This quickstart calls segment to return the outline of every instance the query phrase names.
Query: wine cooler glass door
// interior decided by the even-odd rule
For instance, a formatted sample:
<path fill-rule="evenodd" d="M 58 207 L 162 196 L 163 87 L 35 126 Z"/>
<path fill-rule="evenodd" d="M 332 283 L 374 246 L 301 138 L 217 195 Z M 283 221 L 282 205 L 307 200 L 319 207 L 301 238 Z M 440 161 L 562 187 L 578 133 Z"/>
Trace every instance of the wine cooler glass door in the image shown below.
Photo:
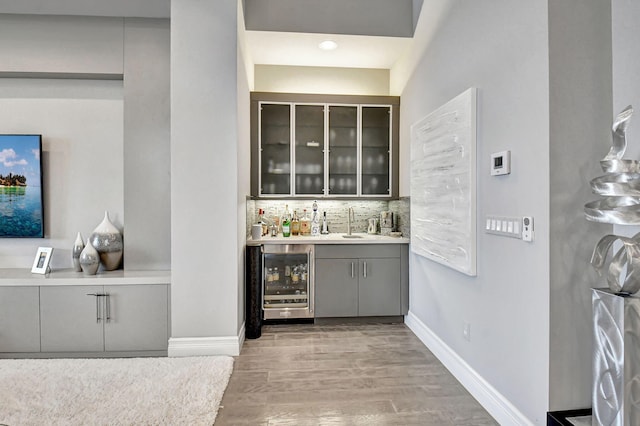
<path fill-rule="evenodd" d="M 263 310 L 265 319 L 306 318 L 313 318 L 313 276 L 311 267 L 313 246 L 281 245 L 266 245 L 264 252 Z"/>

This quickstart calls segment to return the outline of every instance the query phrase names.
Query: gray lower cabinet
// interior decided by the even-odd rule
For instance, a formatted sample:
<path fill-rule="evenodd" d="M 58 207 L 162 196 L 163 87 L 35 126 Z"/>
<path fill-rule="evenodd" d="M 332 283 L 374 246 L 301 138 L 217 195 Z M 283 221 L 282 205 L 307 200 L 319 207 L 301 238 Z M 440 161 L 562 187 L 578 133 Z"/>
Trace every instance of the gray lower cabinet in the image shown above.
<path fill-rule="evenodd" d="M 103 322 L 98 320 L 99 302 L 97 297 L 88 295 L 98 293 L 102 291 L 103 286 L 58 286 L 46 287 L 40 287 L 41 352 L 96 352 L 104 350 L 103 337 Z"/>
<path fill-rule="evenodd" d="M 168 297 L 168 285 L 62 286 L 40 287 L 41 352 L 160 351 L 167 351 L 169 330 Z"/>
<path fill-rule="evenodd" d="M 400 271 L 401 273 L 400 257 L 396 258 L 370 258 L 360 259 L 359 264 L 359 269 L 362 273 L 359 278 L 358 295 L 358 316 L 371 316 L 402 315 L 401 302 L 401 288 Z"/>
<path fill-rule="evenodd" d="M 373 244 L 371 245 L 317 245 L 315 251 L 315 316 L 319 318 L 326 317 L 384 316 L 395 316 L 407 314 L 408 309 L 408 261 L 407 246 L 403 244 Z"/>
<path fill-rule="evenodd" d="M 318 258 L 316 253 L 315 270 L 315 317 L 353 317 L 358 315 L 358 280 L 357 269 L 358 259 L 346 259 Z"/>
<path fill-rule="evenodd" d="M 5 352 L 9 353 L 18 352 L 40 352 L 40 346 L 39 293 L 39 288 L 35 286 L 30 287 L 9 286 L 5 287 L 0 287 L 0 352 Z"/>

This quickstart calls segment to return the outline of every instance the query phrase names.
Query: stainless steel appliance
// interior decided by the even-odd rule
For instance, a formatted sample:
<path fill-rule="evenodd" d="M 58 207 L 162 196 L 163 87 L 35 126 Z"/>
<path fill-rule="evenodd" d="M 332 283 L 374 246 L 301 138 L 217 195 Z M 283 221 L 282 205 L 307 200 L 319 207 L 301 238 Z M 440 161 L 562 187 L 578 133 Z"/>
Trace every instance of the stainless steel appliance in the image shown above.
<path fill-rule="evenodd" d="M 262 306 L 265 319 L 314 318 L 314 288 L 313 245 L 281 244 L 273 245 L 265 244 L 263 248 Z"/>

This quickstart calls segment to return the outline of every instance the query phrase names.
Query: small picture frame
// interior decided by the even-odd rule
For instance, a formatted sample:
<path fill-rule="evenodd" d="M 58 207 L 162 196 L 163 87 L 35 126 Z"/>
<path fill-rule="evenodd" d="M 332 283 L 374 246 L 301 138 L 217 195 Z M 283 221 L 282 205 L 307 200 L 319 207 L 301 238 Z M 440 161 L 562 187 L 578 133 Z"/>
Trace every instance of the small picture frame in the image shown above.
<path fill-rule="evenodd" d="M 37 251 L 31 271 L 32 273 L 45 274 L 50 271 L 49 263 L 50 264 L 53 248 L 51 247 L 39 247 Z"/>

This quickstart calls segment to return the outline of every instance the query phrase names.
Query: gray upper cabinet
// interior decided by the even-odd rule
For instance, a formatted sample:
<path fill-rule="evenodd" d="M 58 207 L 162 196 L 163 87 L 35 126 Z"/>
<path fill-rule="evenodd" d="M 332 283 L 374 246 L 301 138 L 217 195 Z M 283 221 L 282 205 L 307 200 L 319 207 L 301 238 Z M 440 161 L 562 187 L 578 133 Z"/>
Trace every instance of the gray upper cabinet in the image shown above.
<path fill-rule="evenodd" d="M 39 294 L 39 287 L 17 287 L 9 286 L 7 287 L 0 287 L 0 352 L 40 352 L 40 347 Z"/>
<path fill-rule="evenodd" d="M 380 199 L 398 198 L 398 154 L 399 97 L 282 94 L 252 92 L 251 97 L 251 196 L 264 198 L 275 197 L 351 198 L 364 197 Z"/>

